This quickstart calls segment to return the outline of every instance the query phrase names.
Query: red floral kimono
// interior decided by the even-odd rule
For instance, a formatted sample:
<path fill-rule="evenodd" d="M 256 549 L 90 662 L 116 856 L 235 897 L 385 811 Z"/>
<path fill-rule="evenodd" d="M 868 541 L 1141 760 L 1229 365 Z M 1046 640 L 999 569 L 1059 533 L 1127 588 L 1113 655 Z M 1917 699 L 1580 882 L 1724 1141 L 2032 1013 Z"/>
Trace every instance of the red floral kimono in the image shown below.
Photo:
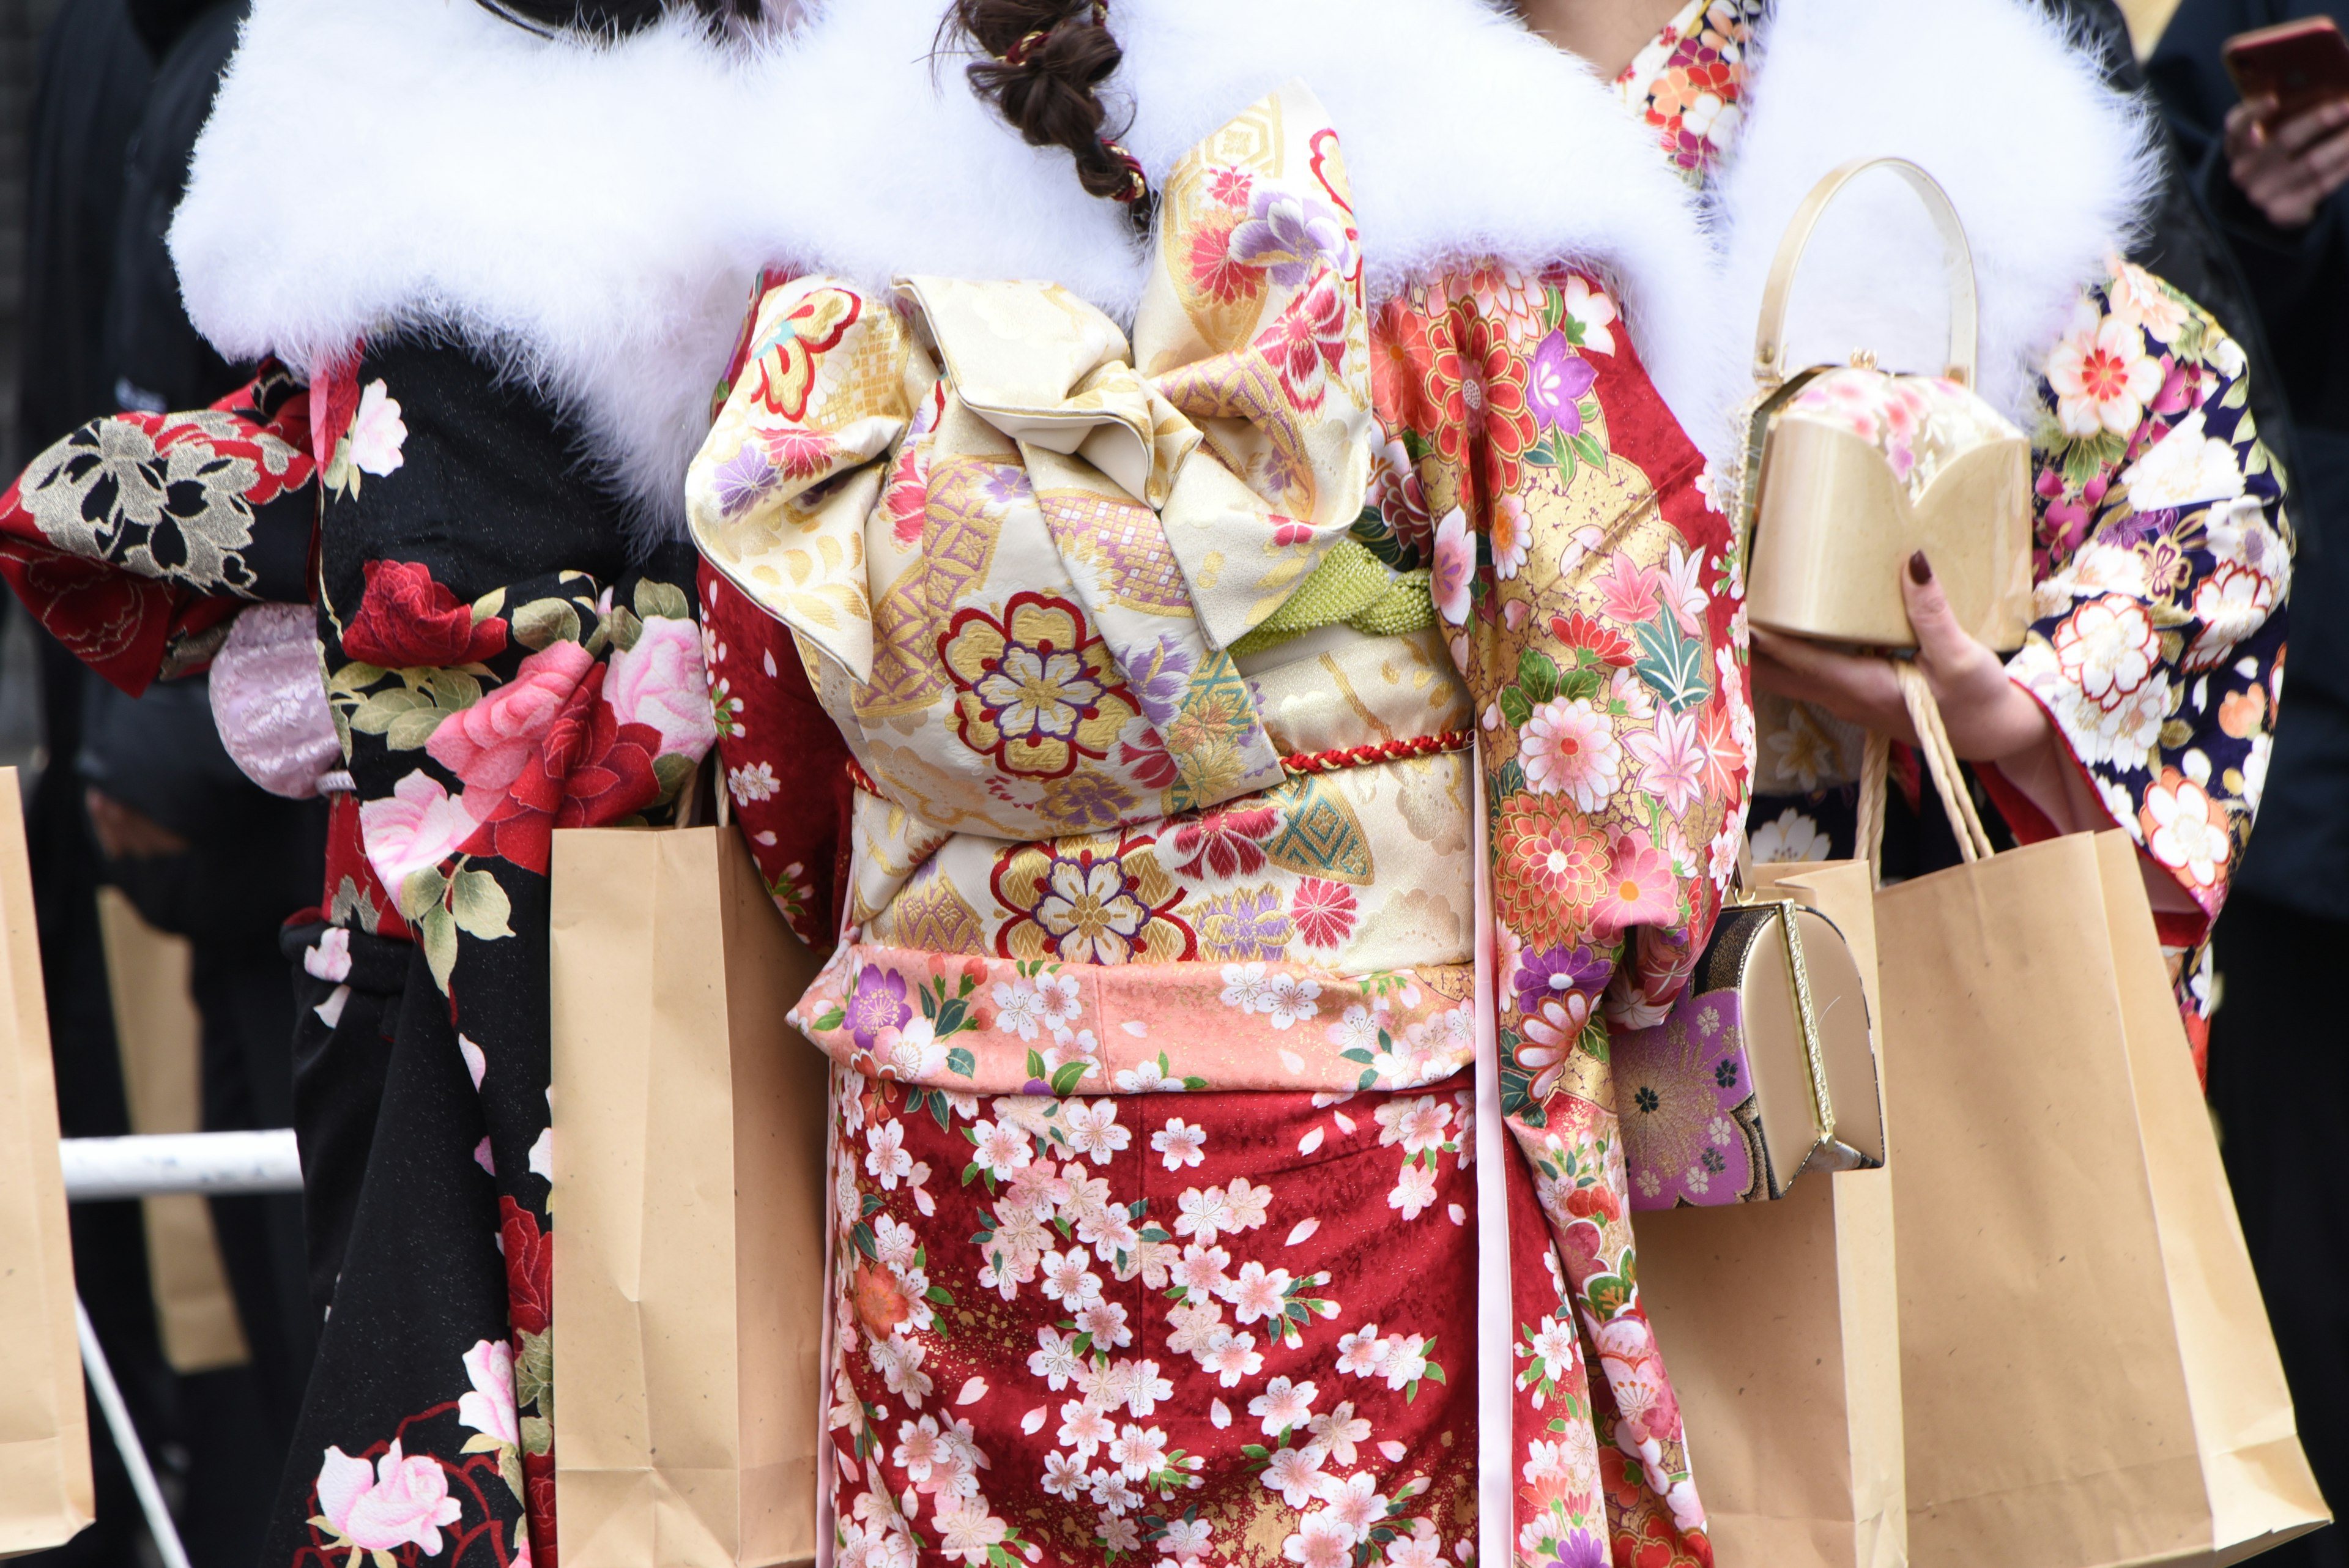
<path fill-rule="evenodd" d="M 1641 1307 L 1605 1046 L 1610 1020 L 1652 1021 L 1694 962 L 1731 870 L 1751 747 L 1727 524 L 1699 487 L 1702 462 L 1650 384 L 1602 280 L 1564 268 L 1460 267 L 1368 306 L 1339 137 L 1309 94 L 1291 85 L 1198 146 L 1165 180 L 1159 267 L 1132 336 L 1057 286 L 913 278 L 881 295 L 816 275 L 766 285 L 689 487 L 729 786 L 780 901 L 815 941 L 837 896 L 841 944 L 795 1017 L 836 1064 L 831 1475 L 841 1565 L 1122 1561 L 1432 1566 L 1475 1551 L 1480 1439 L 1506 1462 L 1519 1559 L 1575 1568 L 1710 1561 L 1676 1405 Z M 1511 1404 L 1511 1431 L 1479 1433 L 1478 1220 L 1502 1219 L 1483 1277 L 1506 1255 L 1511 1343 L 1483 1347 Z M 812 701 L 854 753 L 846 866 L 810 802 L 841 775 L 835 753 L 810 743 Z M 1490 981 L 1491 1122 L 1478 1117 L 1478 960 Z"/>

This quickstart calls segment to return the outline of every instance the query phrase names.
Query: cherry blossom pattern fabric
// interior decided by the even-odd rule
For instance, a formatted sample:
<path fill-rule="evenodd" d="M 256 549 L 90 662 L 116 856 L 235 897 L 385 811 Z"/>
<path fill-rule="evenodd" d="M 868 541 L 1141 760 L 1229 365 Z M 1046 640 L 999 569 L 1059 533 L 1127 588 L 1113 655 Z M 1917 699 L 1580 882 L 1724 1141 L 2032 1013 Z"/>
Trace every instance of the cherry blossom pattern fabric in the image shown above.
<path fill-rule="evenodd" d="M 2243 352 L 2196 303 L 2146 270 L 2115 256 L 2045 356 L 2027 430 L 2034 459 L 2036 622 L 2008 671 L 2047 709 L 2079 787 L 2179 891 L 2157 912 L 2177 993 L 2199 1060 L 2212 999 L 2208 940 L 2259 807 L 2281 690 L 2292 545 L 2278 481 L 2248 409 Z M 1662 128 L 1672 109 L 1696 105 L 1662 140 L 1674 165 L 1702 185 L 1733 150 L 1754 48 L 1767 47 L 1765 7 L 1744 0 L 1699 1 L 1656 36 L 1618 81 L 1629 106 Z M 1816 708 L 1764 696 L 1755 704 L 1760 734 L 1753 818 L 1757 859 L 1846 857 L 1852 854 L 1861 732 Z M 1971 769 L 2017 841 L 2032 842 L 2058 831 L 2046 811 L 1993 766 Z M 1912 763 L 1898 770 L 1908 809 L 1929 841 L 1942 836 Z"/>
<path fill-rule="evenodd" d="M 303 1567 L 429 1560 L 473 1568 L 554 1565 L 547 868 L 554 828 L 665 819 L 717 734 L 688 546 L 633 555 L 615 502 L 577 462 L 578 435 L 539 400 L 454 347 L 372 344 L 305 389 L 274 368 L 214 410 L 98 421 L 38 457 L 0 507 L 0 568 L 45 625 L 109 678 L 134 691 L 169 666 L 206 658 L 246 600 L 311 600 L 301 636 L 316 697 L 353 791 L 336 794 L 322 906 L 288 927 L 303 1007 L 295 1047 L 297 1133 L 330 1311 L 264 1560 Z"/>
<path fill-rule="evenodd" d="M 1660 146 L 1686 180 L 1700 184 L 1712 165 L 1734 140 L 1746 92 L 1746 56 L 1768 0 L 1691 0 L 1616 78 L 1616 88 L 1627 105 L 1657 131 Z"/>
<path fill-rule="evenodd" d="M 1166 223 L 1133 339 L 1057 289 L 915 280 L 882 299 L 819 275 L 765 288 L 688 495 L 731 691 L 781 648 L 843 732 L 857 765 L 839 949 L 795 1014 L 836 1064 L 837 1550 L 854 1562 L 1084 1561 L 1143 1550 L 1172 1562 L 1428 1563 L 1474 1545 L 1475 1345 L 1456 1282 L 1474 1273 L 1472 1143 L 1475 735 L 1487 746 L 1504 929 L 1518 1556 L 1528 1563 L 1710 1561 L 1677 1411 L 1640 1303 L 1605 1057 L 1606 1012 L 1640 1019 L 1672 996 L 1714 914 L 1746 771 L 1728 530 L 1697 493 L 1702 463 L 1649 384 L 1603 286 L 1585 275 L 1468 268 L 1369 310 L 1336 131 L 1294 87 L 1207 140 L 1162 182 Z M 823 789 L 748 701 L 719 743 L 771 885 L 797 887 L 815 860 L 769 804 Z M 1420 612 L 1415 629 L 1269 635 L 1267 621 L 1363 561 Z M 764 648 L 729 595 L 773 615 Z"/>

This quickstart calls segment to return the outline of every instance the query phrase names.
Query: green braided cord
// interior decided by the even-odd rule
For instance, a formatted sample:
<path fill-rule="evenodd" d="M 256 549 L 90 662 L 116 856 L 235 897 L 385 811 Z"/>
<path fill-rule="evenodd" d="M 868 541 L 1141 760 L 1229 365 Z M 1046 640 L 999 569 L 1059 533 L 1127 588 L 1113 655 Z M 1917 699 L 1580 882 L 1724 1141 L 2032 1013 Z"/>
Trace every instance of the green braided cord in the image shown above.
<path fill-rule="evenodd" d="M 1228 651 L 1239 658 L 1280 644 L 1303 633 L 1342 623 L 1373 635 L 1399 635 L 1422 629 L 1435 622 L 1426 570 L 1393 575 L 1363 545 L 1347 538 L 1334 545 L 1316 569 L 1271 616 L 1233 644 Z"/>
<path fill-rule="evenodd" d="M 1346 621 L 1351 628 L 1374 636 L 1402 636 L 1427 629 L 1436 623 L 1429 570 L 1423 568 L 1398 575 L 1379 599 Z"/>

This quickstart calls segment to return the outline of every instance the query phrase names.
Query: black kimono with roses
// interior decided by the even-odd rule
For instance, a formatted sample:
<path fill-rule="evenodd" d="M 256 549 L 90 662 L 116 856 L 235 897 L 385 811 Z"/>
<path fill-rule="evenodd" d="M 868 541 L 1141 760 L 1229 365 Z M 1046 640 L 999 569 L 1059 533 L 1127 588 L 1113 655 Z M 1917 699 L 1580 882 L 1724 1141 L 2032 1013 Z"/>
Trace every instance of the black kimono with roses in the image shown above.
<path fill-rule="evenodd" d="M 667 817 L 713 738 L 688 547 L 633 550 L 620 506 L 583 460 L 580 432 L 544 401 L 458 347 L 386 343 L 305 388 L 274 368 L 212 410 L 96 421 L 38 457 L 0 504 L 0 571 L 42 623 L 107 678 L 129 690 L 207 659 L 242 601 L 306 599 L 316 605 L 325 680 L 352 788 L 338 796 L 322 906 L 288 926 L 302 994 L 294 1044 L 314 1294 L 326 1315 L 321 1347 L 264 1561 L 303 1568 L 435 1561 L 461 1568 L 554 1567 L 547 867 L 553 829 Z"/>

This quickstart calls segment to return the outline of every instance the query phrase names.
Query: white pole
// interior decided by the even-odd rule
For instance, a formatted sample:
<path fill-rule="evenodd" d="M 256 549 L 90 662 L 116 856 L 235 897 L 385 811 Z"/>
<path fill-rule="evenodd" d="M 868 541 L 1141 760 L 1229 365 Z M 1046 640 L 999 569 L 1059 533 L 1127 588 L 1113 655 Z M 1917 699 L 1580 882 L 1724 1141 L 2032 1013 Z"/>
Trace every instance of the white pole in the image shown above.
<path fill-rule="evenodd" d="M 61 1139 L 59 1147 L 67 1196 L 72 1200 L 98 1200 L 190 1192 L 224 1195 L 300 1191 L 302 1175 L 293 1130 L 281 1128 L 269 1130 Z"/>
<path fill-rule="evenodd" d="M 80 1345 L 84 1366 L 148 1522 L 150 1533 L 166 1568 L 191 1568 L 188 1559 L 136 1430 L 85 1308 L 77 1296 L 76 1308 Z"/>

